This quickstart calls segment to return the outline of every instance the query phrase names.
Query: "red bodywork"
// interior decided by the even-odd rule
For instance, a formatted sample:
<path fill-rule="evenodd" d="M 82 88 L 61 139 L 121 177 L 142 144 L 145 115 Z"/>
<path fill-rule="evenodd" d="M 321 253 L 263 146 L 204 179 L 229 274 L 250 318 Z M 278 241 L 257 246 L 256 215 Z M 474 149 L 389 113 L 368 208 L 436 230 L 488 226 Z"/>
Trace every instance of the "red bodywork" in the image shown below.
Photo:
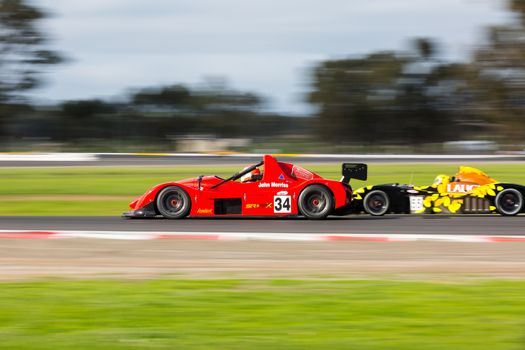
<path fill-rule="evenodd" d="M 289 163 L 279 162 L 272 156 L 265 154 L 261 168 L 263 175 L 262 180 L 256 182 L 242 183 L 238 181 L 228 181 L 215 188 L 210 188 L 224 180 L 216 176 L 202 176 L 200 184 L 200 190 L 198 178 L 169 182 L 157 185 L 130 204 L 131 210 L 137 211 L 145 207 L 154 208 L 157 195 L 163 189 L 168 186 L 177 186 L 185 190 L 191 199 L 191 210 L 189 215 L 194 217 L 199 216 L 286 216 L 299 214 L 297 201 L 302 190 L 309 185 L 318 184 L 326 186 L 333 193 L 334 203 L 334 211 L 349 206 L 352 192 L 350 186 L 338 181 L 325 179 L 312 172 Z M 216 213 L 217 203 L 221 199 L 235 199 L 242 207 L 234 213 Z M 289 198 L 288 208 L 276 207 L 277 199 L 280 195 L 283 200 Z"/>

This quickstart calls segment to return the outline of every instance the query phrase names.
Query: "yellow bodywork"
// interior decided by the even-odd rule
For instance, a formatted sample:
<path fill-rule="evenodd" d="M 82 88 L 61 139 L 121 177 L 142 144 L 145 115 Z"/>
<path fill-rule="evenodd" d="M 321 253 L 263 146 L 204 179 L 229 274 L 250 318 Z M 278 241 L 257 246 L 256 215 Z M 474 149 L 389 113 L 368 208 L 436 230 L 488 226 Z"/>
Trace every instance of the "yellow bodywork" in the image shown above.
<path fill-rule="evenodd" d="M 420 192 L 427 193 L 423 200 L 423 208 L 418 211 L 418 213 L 456 213 L 460 211 L 464 203 L 465 196 L 474 196 L 480 198 L 494 197 L 505 188 L 498 185 L 498 181 L 490 177 L 484 172 L 476 168 L 465 166 L 460 166 L 458 171 L 453 178 L 446 175 L 438 175 L 434 184 L 430 186 L 414 186 L 413 189 Z M 354 199 L 359 200 L 363 200 L 367 192 L 371 190 L 374 186 L 361 187 L 354 192 Z M 496 211 L 495 207 L 491 205 L 489 211 Z"/>

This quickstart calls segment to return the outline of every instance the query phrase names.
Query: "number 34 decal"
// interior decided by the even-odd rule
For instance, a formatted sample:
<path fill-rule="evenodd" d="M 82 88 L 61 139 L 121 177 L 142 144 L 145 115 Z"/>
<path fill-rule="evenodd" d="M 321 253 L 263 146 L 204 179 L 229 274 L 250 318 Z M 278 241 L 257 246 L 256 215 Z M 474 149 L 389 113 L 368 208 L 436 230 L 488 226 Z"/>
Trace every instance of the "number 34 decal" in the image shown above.
<path fill-rule="evenodd" d="M 274 196 L 274 212 L 277 213 L 291 213 L 291 196 Z"/>

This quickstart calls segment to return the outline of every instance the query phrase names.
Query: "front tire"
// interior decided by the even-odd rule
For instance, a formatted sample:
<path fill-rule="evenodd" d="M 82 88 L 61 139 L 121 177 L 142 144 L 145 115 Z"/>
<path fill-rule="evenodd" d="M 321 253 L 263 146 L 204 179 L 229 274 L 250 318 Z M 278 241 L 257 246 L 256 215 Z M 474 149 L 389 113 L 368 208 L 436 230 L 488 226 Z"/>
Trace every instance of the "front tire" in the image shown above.
<path fill-rule="evenodd" d="M 321 185 L 312 185 L 305 188 L 301 193 L 298 200 L 298 206 L 300 213 L 309 219 L 324 219 L 330 214 L 334 206 L 334 201 L 332 193 L 325 187 Z"/>
<path fill-rule="evenodd" d="M 364 211 L 369 214 L 373 216 L 381 216 L 387 213 L 389 209 L 390 205 L 390 201 L 388 195 L 383 191 L 379 190 L 375 190 L 370 192 L 364 197 L 363 204 Z"/>
<path fill-rule="evenodd" d="M 179 187 L 175 186 L 170 186 L 163 189 L 159 194 L 156 201 L 157 208 L 160 214 L 164 217 L 168 219 L 180 219 L 186 217 L 189 213 L 191 209 L 191 201 L 189 196 L 186 191 Z"/>
<path fill-rule="evenodd" d="M 497 210 L 501 215 L 506 216 L 514 216 L 518 214 L 521 210 L 523 206 L 523 196 L 521 192 L 517 190 L 512 188 L 508 188 L 498 193 L 495 200 L 495 205 Z"/>

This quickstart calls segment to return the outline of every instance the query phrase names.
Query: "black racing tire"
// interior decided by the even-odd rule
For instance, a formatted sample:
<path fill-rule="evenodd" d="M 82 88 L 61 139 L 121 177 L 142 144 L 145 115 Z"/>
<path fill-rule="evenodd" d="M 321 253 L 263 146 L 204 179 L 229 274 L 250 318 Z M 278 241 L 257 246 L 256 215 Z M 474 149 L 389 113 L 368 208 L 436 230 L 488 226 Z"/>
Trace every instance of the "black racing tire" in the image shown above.
<path fill-rule="evenodd" d="M 495 199 L 495 205 L 497 210 L 501 215 L 506 216 L 514 216 L 518 214 L 522 210 L 523 206 L 523 194 L 516 189 L 508 188 L 498 193 Z"/>
<path fill-rule="evenodd" d="M 189 196 L 186 191 L 179 187 L 175 186 L 170 186 L 163 189 L 158 195 L 156 200 L 156 204 L 158 212 L 164 217 L 168 219 L 180 219 L 186 217 L 189 213 L 191 209 L 191 200 Z"/>
<path fill-rule="evenodd" d="M 378 190 L 373 190 L 367 194 L 364 198 L 363 203 L 363 207 L 365 212 L 373 216 L 382 216 L 386 214 L 389 210 L 390 206 L 390 200 L 388 196 L 384 191 Z"/>
<path fill-rule="evenodd" d="M 329 189 L 322 185 L 311 185 L 302 190 L 298 200 L 298 204 L 299 212 L 308 219 L 313 219 L 317 220 L 326 218 L 333 210 L 334 206 L 334 200 L 333 195 Z"/>

